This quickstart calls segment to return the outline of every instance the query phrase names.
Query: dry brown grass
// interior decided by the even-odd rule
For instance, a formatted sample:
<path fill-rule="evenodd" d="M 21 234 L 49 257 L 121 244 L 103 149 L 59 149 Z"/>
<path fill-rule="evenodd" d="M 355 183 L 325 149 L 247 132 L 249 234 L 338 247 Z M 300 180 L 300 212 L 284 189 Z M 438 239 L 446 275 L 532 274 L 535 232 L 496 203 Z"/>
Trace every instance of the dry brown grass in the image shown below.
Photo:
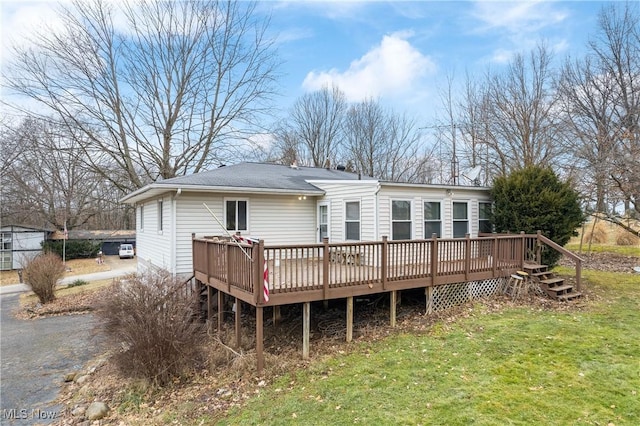
<path fill-rule="evenodd" d="M 600 221 L 595 224 L 595 226 L 592 224 L 587 224 L 584 237 L 583 242 L 588 244 L 589 242 L 597 244 L 604 244 L 609 242 L 609 238 L 611 231 L 609 224 Z"/>
<path fill-rule="evenodd" d="M 66 262 L 67 269 L 64 276 L 67 277 L 88 274 L 96 272 L 109 271 L 111 268 L 108 261 L 104 263 L 100 264 L 93 258 L 89 259 L 74 259 Z M 0 271 L 0 286 L 15 284 L 19 283 L 19 276 L 17 271 L 13 270 L 11 271 Z"/>
<path fill-rule="evenodd" d="M 625 230 L 621 229 L 616 233 L 616 244 L 622 246 L 627 246 L 640 245 L 640 237 L 636 236 Z"/>

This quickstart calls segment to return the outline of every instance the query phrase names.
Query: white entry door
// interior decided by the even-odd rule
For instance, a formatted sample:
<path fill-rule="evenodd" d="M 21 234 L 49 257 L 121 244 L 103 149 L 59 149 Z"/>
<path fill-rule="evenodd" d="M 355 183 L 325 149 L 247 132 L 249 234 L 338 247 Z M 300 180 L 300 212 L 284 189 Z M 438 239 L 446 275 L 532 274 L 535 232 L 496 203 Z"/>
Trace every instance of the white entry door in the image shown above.
<path fill-rule="evenodd" d="M 329 238 L 329 207 L 328 203 L 319 203 L 318 206 L 318 217 L 317 221 L 318 225 L 318 236 L 319 242 L 322 242 L 324 237 Z"/>

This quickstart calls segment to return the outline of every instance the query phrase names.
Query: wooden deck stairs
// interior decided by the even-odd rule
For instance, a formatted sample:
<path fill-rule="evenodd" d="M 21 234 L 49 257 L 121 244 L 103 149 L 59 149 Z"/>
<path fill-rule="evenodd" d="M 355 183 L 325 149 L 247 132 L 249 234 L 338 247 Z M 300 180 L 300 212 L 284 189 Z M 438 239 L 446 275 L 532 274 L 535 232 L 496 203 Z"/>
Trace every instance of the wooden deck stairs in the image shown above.
<path fill-rule="evenodd" d="M 571 284 L 565 283 L 565 279 L 557 276 L 554 272 L 548 270 L 548 266 L 534 263 L 524 263 L 524 271 L 528 273 L 534 283 L 537 283 L 546 294 L 553 299 L 561 301 L 569 301 L 581 297 L 582 293 L 574 290 L 574 286 Z"/>

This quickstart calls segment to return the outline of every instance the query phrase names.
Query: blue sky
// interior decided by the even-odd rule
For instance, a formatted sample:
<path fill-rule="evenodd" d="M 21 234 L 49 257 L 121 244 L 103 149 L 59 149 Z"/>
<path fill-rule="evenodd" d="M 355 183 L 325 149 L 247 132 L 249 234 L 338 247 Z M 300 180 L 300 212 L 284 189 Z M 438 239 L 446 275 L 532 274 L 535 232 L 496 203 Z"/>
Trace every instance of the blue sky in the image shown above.
<path fill-rule="evenodd" d="M 376 97 L 399 112 L 407 112 L 426 124 L 434 121 L 436 112 L 442 104 L 442 91 L 446 90 L 448 77 L 454 77 L 454 88 L 462 84 L 466 73 L 479 77 L 489 69 L 499 72 L 515 52 L 527 52 L 544 40 L 561 62 L 567 55 L 582 56 L 589 35 L 595 33 L 598 13 L 605 2 L 566 2 L 534 1 L 518 2 L 476 1 L 444 2 L 422 1 L 386 2 L 379 1 L 357 2 L 266 2 L 261 5 L 272 10 L 272 30 L 278 32 L 280 53 L 285 61 L 284 67 L 287 77 L 283 82 L 286 101 L 290 104 L 306 91 L 317 89 L 328 82 L 337 83 L 352 101 L 368 96 Z"/>
<path fill-rule="evenodd" d="M 258 4 L 258 12 L 271 14 L 271 35 L 275 37 L 283 63 L 282 96 L 278 101 L 285 112 L 300 95 L 334 82 L 345 92 L 349 100 L 356 101 L 368 96 L 375 97 L 398 112 L 407 112 L 423 125 L 435 123 L 449 76 L 454 78 L 454 87 L 463 84 L 465 73 L 480 76 L 489 69 L 499 71 L 516 52 L 527 52 L 543 39 L 555 53 L 558 61 L 570 54 L 575 57 L 583 54 L 588 36 L 595 32 L 598 13 L 605 2 L 583 1 L 519 1 L 509 2 L 487 1 L 395 1 L 391 2 L 375 1 L 347 2 L 343 1 L 263 1 Z M 3 1 L 2 8 L 3 54 L 6 60 L 6 48 L 9 42 L 20 42 L 22 35 L 44 20 L 55 27 L 52 11 L 55 2 Z"/>

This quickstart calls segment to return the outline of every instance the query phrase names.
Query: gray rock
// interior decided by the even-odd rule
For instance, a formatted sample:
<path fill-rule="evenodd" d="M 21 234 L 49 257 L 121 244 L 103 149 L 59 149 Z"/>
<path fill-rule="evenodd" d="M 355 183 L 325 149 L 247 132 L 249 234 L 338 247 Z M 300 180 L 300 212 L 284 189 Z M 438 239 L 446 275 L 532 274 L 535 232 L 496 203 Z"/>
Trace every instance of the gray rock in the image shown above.
<path fill-rule="evenodd" d="M 107 415 L 109 411 L 109 407 L 105 403 L 101 402 L 92 402 L 86 410 L 85 414 L 87 419 L 91 421 L 98 420 L 103 418 Z"/>
<path fill-rule="evenodd" d="M 85 415 L 86 411 L 86 406 L 85 406 L 79 405 L 81 406 L 76 406 L 71 412 L 72 416 L 77 417 L 81 417 Z"/>
<path fill-rule="evenodd" d="M 74 381 L 75 378 L 77 374 L 76 372 L 72 372 L 67 374 L 66 374 L 64 378 L 64 382 L 70 382 Z"/>
<path fill-rule="evenodd" d="M 88 375 L 78 375 L 80 376 L 76 376 L 74 380 L 78 385 L 82 385 L 86 383 L 88 381 L 89 377 Z"/>

